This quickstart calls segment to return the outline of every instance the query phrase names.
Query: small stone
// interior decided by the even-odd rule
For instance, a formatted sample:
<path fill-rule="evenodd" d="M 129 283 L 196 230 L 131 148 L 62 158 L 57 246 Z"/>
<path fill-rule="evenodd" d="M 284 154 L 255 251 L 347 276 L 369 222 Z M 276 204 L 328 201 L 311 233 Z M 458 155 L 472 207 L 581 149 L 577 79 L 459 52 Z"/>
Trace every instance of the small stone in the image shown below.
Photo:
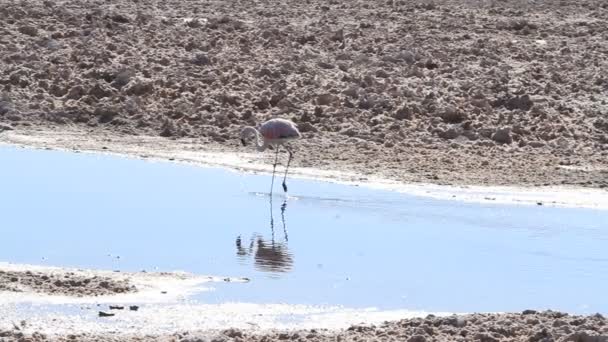
<path fill-rule="evenodd" d="M 85 92 L 84 88 L 80 85 L 76 85 L 70 89 L 66 95 L 66 97 L 67 99 L 78 100 L 87 93 Z"/>
<path fill-rule="evenodd" d="M 527 111 L 531 109 L 534 104 L 529 95 L 526 94 L 526 95 L 514 97 L 506 101 L 505 106 L 507 109 L 512 110 L 519 109 L 525 111 Z"/>
<path fill-rule="evenodd" d="M 199 66 L 202 66 L 211 64 L 211 60 L 210 59 L 207 55 L 203 53 L 199 53 L 194 56 L 192 60 L 192 63 Z"/>
<path fill-rule="evenodd" d="M 412 110 L 407 106 L 403 106 L 395 111 L 393 117 L 399 120 L 408 120 L 412 119 L 413 115 Z"/>
<path fill-rule="evenodd" d="M 118 114 L 118 112 L 117 108 L 110 106 L 106 107 L 99 107 L 95 109 L 94 114 L 94 115 L 98 117 L 99 124 L 100 123 L 108 123 L 112 121 Z"/>
<path fill-rule="evenodd" d="M 461 123 L 467 118 L 465 113 L 454 106 L 450 105 L 449 105 L 440 113 L 440 117 L 442 118 L 444 122 L 449 123 Z"/>
<path fill-rule="evenodd" d="M 411 342 L 426 342 L 427 340 L 425 336 L 421 335 L 415 335 L 411 337 L 406 341 Z"/>
<path fill-rule="evenodd" d="M 8 124 L 4 124 L 0 123 L 0 132 L 5 131 L 11 130 L 15 129 L 10 125 Z"/>
<path fill-rule="evenodd" d="M 243 334 L 240 330 L 234 329 L 229 329 L 225 331 L 224 330 L 223 334 L 231 338 L 243 338 Z"/>
<path fill-rule="evenodd" d="M 376 71 L 376 77 L 383 78 L 388 78 L 390 76 L 389 73 L 382 69 L 380 69 Z"/>
<path fill-rule="evenodd" d="M 33 37 L 38 35 L 38 30 L 35 26 L 29 25 L 25 25 L 18 28 L 18 31 L 23 34 L 28 35 Z"/>
<path fill-rule="evenodd" d="M 170 137 L 174 135 L 175 135 L 176 131 L 175 125 L 172 120 L 166 119 L 161 127 L 160 136 L 165 137 Z"/>
<path fill-rule="evenodd" d="M 309 132 L 318 132 L 318 130 L 315 126 L 308 122 L 302 122 L 298 124 L 298 129 L 302 132 L 304 133 Z"/>
<path fill-rule="evenodd" d="M 350 97 L 354 99 L 358 98 L 358 88 L 356 87 L 350 87 L 341 92 L 343 94 Z"/>
<path fill-rule="evenodd" d="M 496 132 L 492 135 L 491 139 L 496 142 L 502 144 L 511 144 L 513 140 L 511 134 L 511 129 L 507 127 L 503 127 L 505 128 L 500 128 L 496 130 Z"/>
<path fill-rule="evenodd" d="M 134 305 L 130 306 L 129 305 L 129 310 L 132 311 L 138 311 L 139 307 L 140 306 Z"/>
<path fill-rule="evenodd" d="M 320 94 L 322 95 L 318 95 L 316 99 L 316 104 L 319 105 L 323 105 L 325 106 L 330 105 L 337 100 L 336 96 L 335 96 L 331 94 Z"/>
<path fill-rule="evenodd" d="M 317 64 L 320 68 L 330 70 L 335 68 L 335 66 L 336 65 L 321 61 L 317 63 Z"/>
<path fill-rule="evenodd" d="M 124 308 L 124 306 L 114 306 L 110 305 L 109 308 L 111 310 L 123 310 Z"/>
<path fill-rule="evenodd" d="M 130 22 L 130 18 L 123 14 L 119 13 L 116 13 L 112 15 L 111 18 L 114 22 L 121 23 L 128 23 Z"/>
<path fill-rule="evenodd" d="M 102 85 L 98 83 L 89 91 L 89 95 L 95 96 L 98 100 L 99 99 L 111 96 L 113 94 L 113 90 L 109 86 L 103 85 Z"/>
<path fill-rule="evenodd" d="M 540 148 L 545 146 L 545 143 L 540 141 L 532 141 L 528 143 L 528 145 L 534 148 Z"/>
<path fill-rule="evenodd" d="M 101 311 L 99 311 L 98 314 L 99 317 L 111 317 L 116 315 L 113 313 L 108 313 Z"/>
<path fill-rule="evenodd" d="M 438 133 L 439 137 L 443 138 L 444 139 L 454 139 L 460 136 L 461 132 L 460 130 L 453 127 L 450 128 L 446 130 L 439 130 Z"/>

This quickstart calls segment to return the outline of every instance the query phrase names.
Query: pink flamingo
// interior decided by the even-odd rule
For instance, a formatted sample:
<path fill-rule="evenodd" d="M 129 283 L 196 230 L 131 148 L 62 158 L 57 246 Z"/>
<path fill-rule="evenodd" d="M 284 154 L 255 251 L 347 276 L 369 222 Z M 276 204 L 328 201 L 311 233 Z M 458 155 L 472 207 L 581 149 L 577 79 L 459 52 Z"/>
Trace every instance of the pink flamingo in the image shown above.
<path fill-rule="evenodd" d="M 261 152 L 268 148 L 275 148 L 275 161 L 273 165 L 273 171 L 270 194 L 272 191 L 276 168 L 278 160 L 279 147 L 283 145 L 288 152 L 289 156 L 282 185 L 285 192 L 287 192 L 286 178 L 289 166 L 293 156 L 293 151 L 285 144 L 292 140 L 299 139 L 301 135 L 295 123 L 285 119 L 275 118 L 264 122 L 260 127 L 259 131 L 255 128 L 250 126 L 244 127 L 241 132 L 241 141 L 244 146 L 247 145 L 247 140 L 255 136 L 257 150 Z"/>

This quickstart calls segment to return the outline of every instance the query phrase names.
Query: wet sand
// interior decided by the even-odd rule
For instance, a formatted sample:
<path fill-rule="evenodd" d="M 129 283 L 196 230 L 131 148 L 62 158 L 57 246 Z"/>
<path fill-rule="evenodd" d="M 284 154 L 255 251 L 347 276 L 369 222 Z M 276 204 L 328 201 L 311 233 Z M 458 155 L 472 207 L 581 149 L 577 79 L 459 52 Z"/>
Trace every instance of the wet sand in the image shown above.
<path fill-rule="evenodd" d="M 192 151 L 251 152 L 238 145 L 238 132 L 243 125 L 256 124 L 277 115 L 295 120 L 305 137 L 296 145 L 295 166 L 347 171 L 405 182 L 470 185 L 571 185 L 596 188 L 608 187 L 607 67 L 608 32 L 606 3 L 599 0 L 571 2 L 537 1 L 373 1 L 325 2 L 321 1 L 253 2 L 116 1 L 72 0 L 53 2 L 37 0 L 21 4 L 3 0 L 0 9 L 0 87 L 0 136 L 11 131 L 35 135 L 39 130 L 65 139 L 67 147 L 72 132 L 107 140 L 121 136 L 135 144 L 141 136 L 192 142 Z"/>

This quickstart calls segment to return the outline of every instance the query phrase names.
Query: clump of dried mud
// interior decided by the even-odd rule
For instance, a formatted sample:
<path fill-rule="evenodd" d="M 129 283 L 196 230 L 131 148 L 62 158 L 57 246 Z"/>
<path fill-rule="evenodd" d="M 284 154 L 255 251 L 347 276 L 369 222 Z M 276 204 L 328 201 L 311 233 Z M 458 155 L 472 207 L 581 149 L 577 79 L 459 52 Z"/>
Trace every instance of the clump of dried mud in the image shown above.
<path fill-rule="evenodd" d="M 196 138 L 202 146 L 238 150 L 238 129 L 279 115 L 295 120 L 305 135 L 295 159 L 296 165 L 346 169 L 406 181 L 425 181 L 437 183 L 608 186 L 608 4 L 603 0 L 549 1 L 356 0 L 352 1 L 291 0 L 283 1 L 111 1 L 80 0 L 19 2 L 0 0 L 0 130 L 41 128 L 57 130 L 76 127 L 89 134 L 157 135 L 173 139 Z"/>
<path fill-rule="evenodd" d="M 312 330 L 252 332 L 234 329 L 214 333 L 204 332 L 183 332 L 170 335 L 154 336 L 120 335 L 116 333 L 110 333 L 103 335 L 79 334 L 56 336 L 49 336 L 36 333 L 31 335 L 20 330 L 27 327 L 25 323 L 22 327 L 17 326 L 11 331 L 0 331 L 0 337 L 9 340 L 52 341 L 143 341 L 238 341 L 313 341 L 317 342 L 332 341 L 402 341 L 415 342 L 438 341 L 470 341 L 493 342 L 506 341 L 555 342 L 608 342 L 608 321 L 600 314 L 589 316 L 572 316 L 565 313 L 550 311 L 539 313 L 528 309 L 520 314 L 476 314 L 460 316 L 442 317 L 429 316 L 425 318 L 408 319 L 394 322 L 387 322 L 379 326 L 370 326 L 366 325 L 354 326 L 342 331 Z"/>
<path fill-rule="evenodd" d="M 48 272 L 0 270 L 0 291 L 21 292 L 30 292 L 54 295 L 83 296 L 91 296 L 110 295 L 134 292 L 138 290 L 132 285 L 125 279 L 113 279 L 108 277 L 92 275 L 88 276 L 67 271 L 65 272 Z"/>

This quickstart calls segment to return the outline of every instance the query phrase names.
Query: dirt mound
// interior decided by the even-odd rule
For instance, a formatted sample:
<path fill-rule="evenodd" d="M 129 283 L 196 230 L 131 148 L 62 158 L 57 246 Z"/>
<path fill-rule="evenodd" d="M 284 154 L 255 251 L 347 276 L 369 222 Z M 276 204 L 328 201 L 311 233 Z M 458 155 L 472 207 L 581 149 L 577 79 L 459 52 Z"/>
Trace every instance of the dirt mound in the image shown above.
<path fill-rule="evenodd" d="M 119 280 L 101 276 L 88 276 L 76 274 L 72 272 L 46 272 L 24 271 L 6 271 L 0 270 L 0 291 L 23 292 L 32 292 L 56 295 L 83 296 L 93 296 L 119 294 L 123 293 L 136 292 L 135 286 L 130 285 L 127 280 Z"/>

